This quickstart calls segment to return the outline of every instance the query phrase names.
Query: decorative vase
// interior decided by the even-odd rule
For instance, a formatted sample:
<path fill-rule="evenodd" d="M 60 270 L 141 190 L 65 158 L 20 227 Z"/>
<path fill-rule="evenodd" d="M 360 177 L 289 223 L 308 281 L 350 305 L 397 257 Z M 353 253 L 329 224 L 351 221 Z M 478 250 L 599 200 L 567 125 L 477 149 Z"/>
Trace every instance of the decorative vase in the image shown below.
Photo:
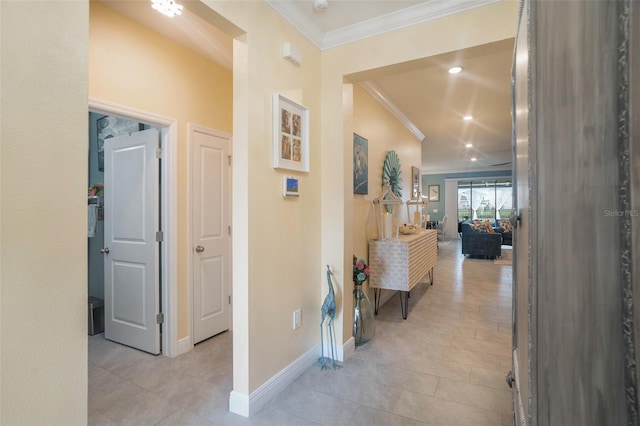
<path fill-rule="evenodd" d="M 354 312 L 353 335 L 355 339 L 355 345 L 359 346 L 369 341 L 375 335 L 375 327 L 373 307 L 366 293 L 362 289 L 362 284 L 355 284 L 353 293 L 354 305 Z"/>

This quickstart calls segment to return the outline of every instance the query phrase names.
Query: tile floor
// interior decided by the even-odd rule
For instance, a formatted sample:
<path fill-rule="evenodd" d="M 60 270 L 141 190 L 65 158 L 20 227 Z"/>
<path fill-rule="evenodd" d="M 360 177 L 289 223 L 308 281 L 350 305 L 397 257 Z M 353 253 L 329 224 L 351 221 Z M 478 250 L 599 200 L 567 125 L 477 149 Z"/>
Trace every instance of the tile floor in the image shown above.
<path fill-rule="evenodd" d="M 228 412 L 228 400 L 232 385 L 231 333 L 224 333 L 200 344 L 188 353 L 173 359 L 152 356 L 105 340 L 103 334 L 89 337 L 89 425 L 96 425 L 326 425 L 471 425 L 504 426 L 512 424 L 511 392 L 503 379 L 510 368 L 511 324 L 511 266 L 496 264 L 490 260 L 468 259 L 460 255 L 460 241 L 448 241 L 440 244 L 434 285 L 419 284 L 411 294 L 407 321 L 401 318 L 399 296 L 395 295 L 381 308 L 376 319 L 376 335 L 372 341 L 358 348 L 339 370 L 320 371 L 318 366 L 312 367 L 249 420 Z"/>

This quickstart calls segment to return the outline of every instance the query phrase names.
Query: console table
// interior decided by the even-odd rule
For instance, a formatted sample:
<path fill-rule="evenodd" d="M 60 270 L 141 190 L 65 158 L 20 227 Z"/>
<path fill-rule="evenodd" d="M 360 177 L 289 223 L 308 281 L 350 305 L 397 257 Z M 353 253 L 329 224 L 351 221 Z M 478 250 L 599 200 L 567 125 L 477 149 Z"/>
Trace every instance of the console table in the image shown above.
<path fill-rule="evenodd" d="M 430 285 L 433 285 L 433 269 L 437 260 L 437 230 L 430 230 L 422 229 L 414 234 L 408 235 L 399 235 L 397 239 L 373 240 L 369 242 L 369 264 L 370 270 L 369 287 L 374 288 L 374 307 L 376 315 L 379 307 L 381 289 L 396 290 L 400 292 L 402 318 L 407 319 L 409 291 L 428 273 Z"/>

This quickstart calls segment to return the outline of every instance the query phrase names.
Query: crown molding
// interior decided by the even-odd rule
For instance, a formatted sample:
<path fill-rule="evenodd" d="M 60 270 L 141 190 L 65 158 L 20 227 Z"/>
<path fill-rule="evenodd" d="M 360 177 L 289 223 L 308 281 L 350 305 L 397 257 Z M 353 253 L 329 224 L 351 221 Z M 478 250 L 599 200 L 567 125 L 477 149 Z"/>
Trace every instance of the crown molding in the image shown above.
<path fill-rule="evenodd" d="M 504 0 L 460 0 L 456 1 L 446 0 L 431 0 L 384 15 L 354 24 L 340 29 L 327 32 L 324 36 L 322 48 L 326 49 L 346 44 L 417 24 L 437 19 L 499 2 Z"/>
<path fill-rule="evenodd" d="M 461 173 L 459 174 L 468 173 L 479 173 L 507 171 L 512 171 L 511 167 L 500 168 L 490 167 L 461 168 L 452 168 L 432 169 L 421 167 L 421 175 L 435 175 L 446 174 Z M 498 175 L 494 176 L 487 176 L 483 176 L 478 178 L 479 179 L 504 178 L 509 176 L 502 176 Z M 461 177 L 456 179 L 465 180 L 463 179 L 469 180 L 470 179 Z M 455 178 L 447 178 L 449 179 L 453 179 Z"/>
<path fill-rule="evenodd" d="M 264 0 L 265 2 L 290 24 L 309 40 L 313 44 L 320 49 L 323 49 L 324 32 L 314 22 L 297 7 L 293 1 L 271 0 Z"/>
<path fill-rule="evenodd" d="M 384 15 L 324 33 L 316 24 L 316 23 L 300 10 L 293 1 L 273 0 L 264 0 L 266 3 L 317 47 L 323 50 L 339 46 L 417 24 L 433 20 L 496 3 L 505 0 L 432 0 L 409 7 Z"/>
<path fill-rule="evenodd" d="M 398 108 L 376 84 L 369 81 L 358 83 L 366 91 L 383 106 L 414 134 L 421 143 L 425 138 L 425 136 L 411 120 Z"/>

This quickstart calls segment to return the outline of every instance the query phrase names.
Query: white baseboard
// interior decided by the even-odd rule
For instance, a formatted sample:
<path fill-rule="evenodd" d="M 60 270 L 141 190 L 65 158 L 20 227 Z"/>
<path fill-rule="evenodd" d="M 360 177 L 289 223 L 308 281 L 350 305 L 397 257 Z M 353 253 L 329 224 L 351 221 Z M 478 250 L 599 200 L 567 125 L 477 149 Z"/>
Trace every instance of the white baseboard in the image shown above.
<path fill-rule="evenodd" d="M 232 391 L 229 398 L 229 412 L 245 417 L 250 417 L 250 399 L 247 395 Z"/>
<path fill-rule="evenodd" d="M 267 403 L 282 391 L 317 362 L 320 355 L 320 344 L 313 347 L 262 385 L 248 396 L 234 391 L 230 392 L 229 403 L 229 411 L 233 413 L 246 417 L 250 417 L 256 413 Z M 351 356 L 355 350 L 355 339 L 351 336 L 345 344 L 336 348 L 336 356 L 339 361 L 343 362 Z"/>
<path fill-rule="evenodd" d="M 246 417 L 250 417 L 256 413 L 268 402 L 282 391 L 302 374 L 310 368 L 318 360 L 320 352 L 320 345 L 315 345 L 305 353 L 266 382 L 248 396 L 234 391 L 230 392 L 229 405 L 229 411 L 236 414 Z"/>
<path fill-rule="evenodd" d="M 178 351 L 177 355 L 179 356 L 180 355 L 189 352 L 193 347 L 190 336 L 188 336 L 178 340 Z"/>
<path fill-rule="evenodd" d="M 355 340 L 353 336 L 351 336 L 344 345 L 338 347 L 338 352 L 337 356 L 339 361 L 343 362 L 350 358 L 353 353 L 354 353 L 355 349 Z"/>

